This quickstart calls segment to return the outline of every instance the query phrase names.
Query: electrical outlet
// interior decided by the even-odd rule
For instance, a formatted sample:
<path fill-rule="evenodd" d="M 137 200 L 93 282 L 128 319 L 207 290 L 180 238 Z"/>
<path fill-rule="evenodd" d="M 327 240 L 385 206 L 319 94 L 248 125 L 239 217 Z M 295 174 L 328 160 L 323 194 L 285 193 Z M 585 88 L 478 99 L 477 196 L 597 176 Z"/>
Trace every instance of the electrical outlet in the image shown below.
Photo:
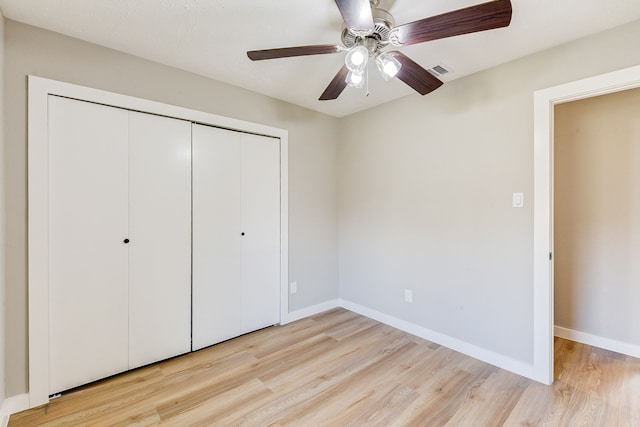
<path fill-rule="evenodd" d="M 297 281 L 295 281 L 290 283 L 290 293 L 293 294 L 297 293 Z"/>
<path fill-rule="evenodd" d="M 405 302 L 410 303 L 414 302 L 413 301 L 413 299 L 412 290 L 406 289 L 405 289 L 404 294 L 405 298 Z"/>

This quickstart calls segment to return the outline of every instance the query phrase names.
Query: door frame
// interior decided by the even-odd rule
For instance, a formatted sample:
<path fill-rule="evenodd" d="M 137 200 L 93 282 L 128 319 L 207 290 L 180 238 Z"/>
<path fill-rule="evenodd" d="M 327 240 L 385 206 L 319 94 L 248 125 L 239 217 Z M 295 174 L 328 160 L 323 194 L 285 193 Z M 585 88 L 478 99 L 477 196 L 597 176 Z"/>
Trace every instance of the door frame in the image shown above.
<path fill-rule="evenodd" d="M 640 87 L 640 65 L 539 90 L 534 93 L 534 222 L 533 265 L 534 353 L 533 361 L 534 379 L 546 384 L 551 384 L 554 379 L 554 350 L 553 346 L 554 330 L 554 281 L 553 250 L 554 246 L 553 227 L 553 199 L 554 183 L 553 168 L 554 138 L 554 107 L 559 104 Z"/>
<path fill-rule="evenodd" d="M 288 131 L 286 130 L 181 107 L 35 76 L 28 76 L 28 317 L 29 327 L 28 332 L 29 406 L 32 408 L 49 402 L 49 336 L 48 332 L 49 310 L 49 252 L 48 173 L 48 95 L 55 95 L 131 110 L 180 119 L 207 125 L 280 139 L 280 325 L 289 322 L 288 279 Z"/>

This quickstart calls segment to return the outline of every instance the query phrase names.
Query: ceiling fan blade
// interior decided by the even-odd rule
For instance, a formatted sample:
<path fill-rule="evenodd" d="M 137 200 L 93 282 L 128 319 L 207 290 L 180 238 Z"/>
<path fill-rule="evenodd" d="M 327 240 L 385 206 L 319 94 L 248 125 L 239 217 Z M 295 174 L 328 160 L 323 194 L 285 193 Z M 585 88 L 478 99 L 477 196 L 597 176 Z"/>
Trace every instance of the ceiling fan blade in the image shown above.
<path fill-rule="evenodd" d="M 318 100 L 324 101 L 325 100 L 333 100 L 338 98 L 338 97 L 343 91 L 347 85 L 346 80 L 349 71 L 345 64 L 342 67 L 327 87 Z"/>
<path fill-rule="evenodd" d="M 304 56 L 308 55 L 331 54 L 339 52 L 343 49 L 337 45 L 311 45 L 307 46 L 301 46 L 281 48 L 260 50 L 248 51 L 247 56 L 253 61 L 291 57 Z"/>
<path fill-rule="evenodd" d="M 465 34 L 499 28 L 509 26 L 512 15 L 512 9 L 510 0 L 496 0 L 461 9 L 398 26 L 394 30 L 400 45 L 408 45 Z"/>
<path fill-rule="evenodd" d="M 336 3 L 340 11 L 347 28 L 357 31 L 372 31 L 375 29 L 371 7 L 369 0 L 336 0 Z"/>
<path fill-rule="evenodd" d="M 395 76 L 422 95 L 425 95 L 435 90 L 444 84 L 443 82 L 405 55 L 398 51 L 391 52 L 396 59 L 403 65 Z"/>

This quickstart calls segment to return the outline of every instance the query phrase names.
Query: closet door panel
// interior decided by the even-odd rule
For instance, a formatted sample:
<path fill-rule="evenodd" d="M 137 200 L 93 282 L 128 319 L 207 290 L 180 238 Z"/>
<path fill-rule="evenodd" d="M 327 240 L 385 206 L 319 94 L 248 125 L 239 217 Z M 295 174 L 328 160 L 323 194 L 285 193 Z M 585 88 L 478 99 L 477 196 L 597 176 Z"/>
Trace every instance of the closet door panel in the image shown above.
<path fill-rule="evenodd" d="M 193 292 L 192 349 L 195 350 L 241 335 L 242 291 L 240 286 L 241 280 L 241 255 L 240 174 L 240 134 L 236 132 L 199 125 L 193 125 L 193 164 L 192 168 L 193 184 Z"/>
<path fill-rule="evenodd" d="M 245 234 L 242 239 L 242 278 L 241 282 L 242 294 L 242 333 L 253 331 L 279 322 L 280 285 L 280 148 L 279 139 L 247 134 L 242 134 L 241 173 L 241 204 L 242 230 Z"/>
<path fill-rule="evenodd" d="M 127 354 L 127 280 L 128 246 L 122 243 L 127 234 L 127 111 L 84 102 L 49 96 L 49 213 L 50 217 L 49 278 L 49 324 L 50 390 L 52 394 L 126 370 L 128 365 Z"/>
<path fill-rule="evenodd" d="M 191 325 L 191 122 L 135 112 L 129 112 L 129 222 L 129 368 L 131 369 L 190 351 Z"/>

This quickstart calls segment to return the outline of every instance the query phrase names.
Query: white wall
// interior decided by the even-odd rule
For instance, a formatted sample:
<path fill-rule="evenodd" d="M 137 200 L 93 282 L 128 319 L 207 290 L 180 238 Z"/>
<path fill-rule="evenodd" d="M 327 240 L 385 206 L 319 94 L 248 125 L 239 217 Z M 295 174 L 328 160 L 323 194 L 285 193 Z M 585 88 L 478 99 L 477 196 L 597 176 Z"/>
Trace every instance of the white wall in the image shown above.
<path fill-rule="evenodd" d="M 289 278 L 298 282 L 298 294 L 291 295 L 289 310 L 293 311 L 338 298 L 337 269 L 337 231 L 336 160 L 338 129 L 337 119 L 209 79 L 47 31 L 8 20 L 6 24 L 6 68 L 5 78 L 7 114 L 5 168 L 6 172 L 7 222 L 7 323 L 11 325 L 7 330 L 6 390 L 9 397 L 27 391 L 27 365 L 26 184 L 26 113 L 27 75 L 31 74 L 143 98 L 286 129 L 289 133 Z"/>
<path fill-rule="evenodd" d="M 341 122 L 341 142 L 338 153 L 339 193 L 339 274 L 341 298 L 527 364 L 533 363 L 532 265 L 533 219 L 533 91 L 640 63 L 640 52 L 635 44 L 640 37 L 640 21 L 518 60 L 450 83 L 424 97 L 412 96 L 345 118 Z M 525 208 L 511 208 L 512 192 L 525 192 Z M 404 303 L 404 288 L 413 289 L 413 304 Z"/>
<path fill-rule="evenodd" d="M 554 184 L 555 322 L 557 326 L 640 347 L 640 262 L 640 114 L 640 88 L 555 106 L 554 122 L 555 129 Z"/>

